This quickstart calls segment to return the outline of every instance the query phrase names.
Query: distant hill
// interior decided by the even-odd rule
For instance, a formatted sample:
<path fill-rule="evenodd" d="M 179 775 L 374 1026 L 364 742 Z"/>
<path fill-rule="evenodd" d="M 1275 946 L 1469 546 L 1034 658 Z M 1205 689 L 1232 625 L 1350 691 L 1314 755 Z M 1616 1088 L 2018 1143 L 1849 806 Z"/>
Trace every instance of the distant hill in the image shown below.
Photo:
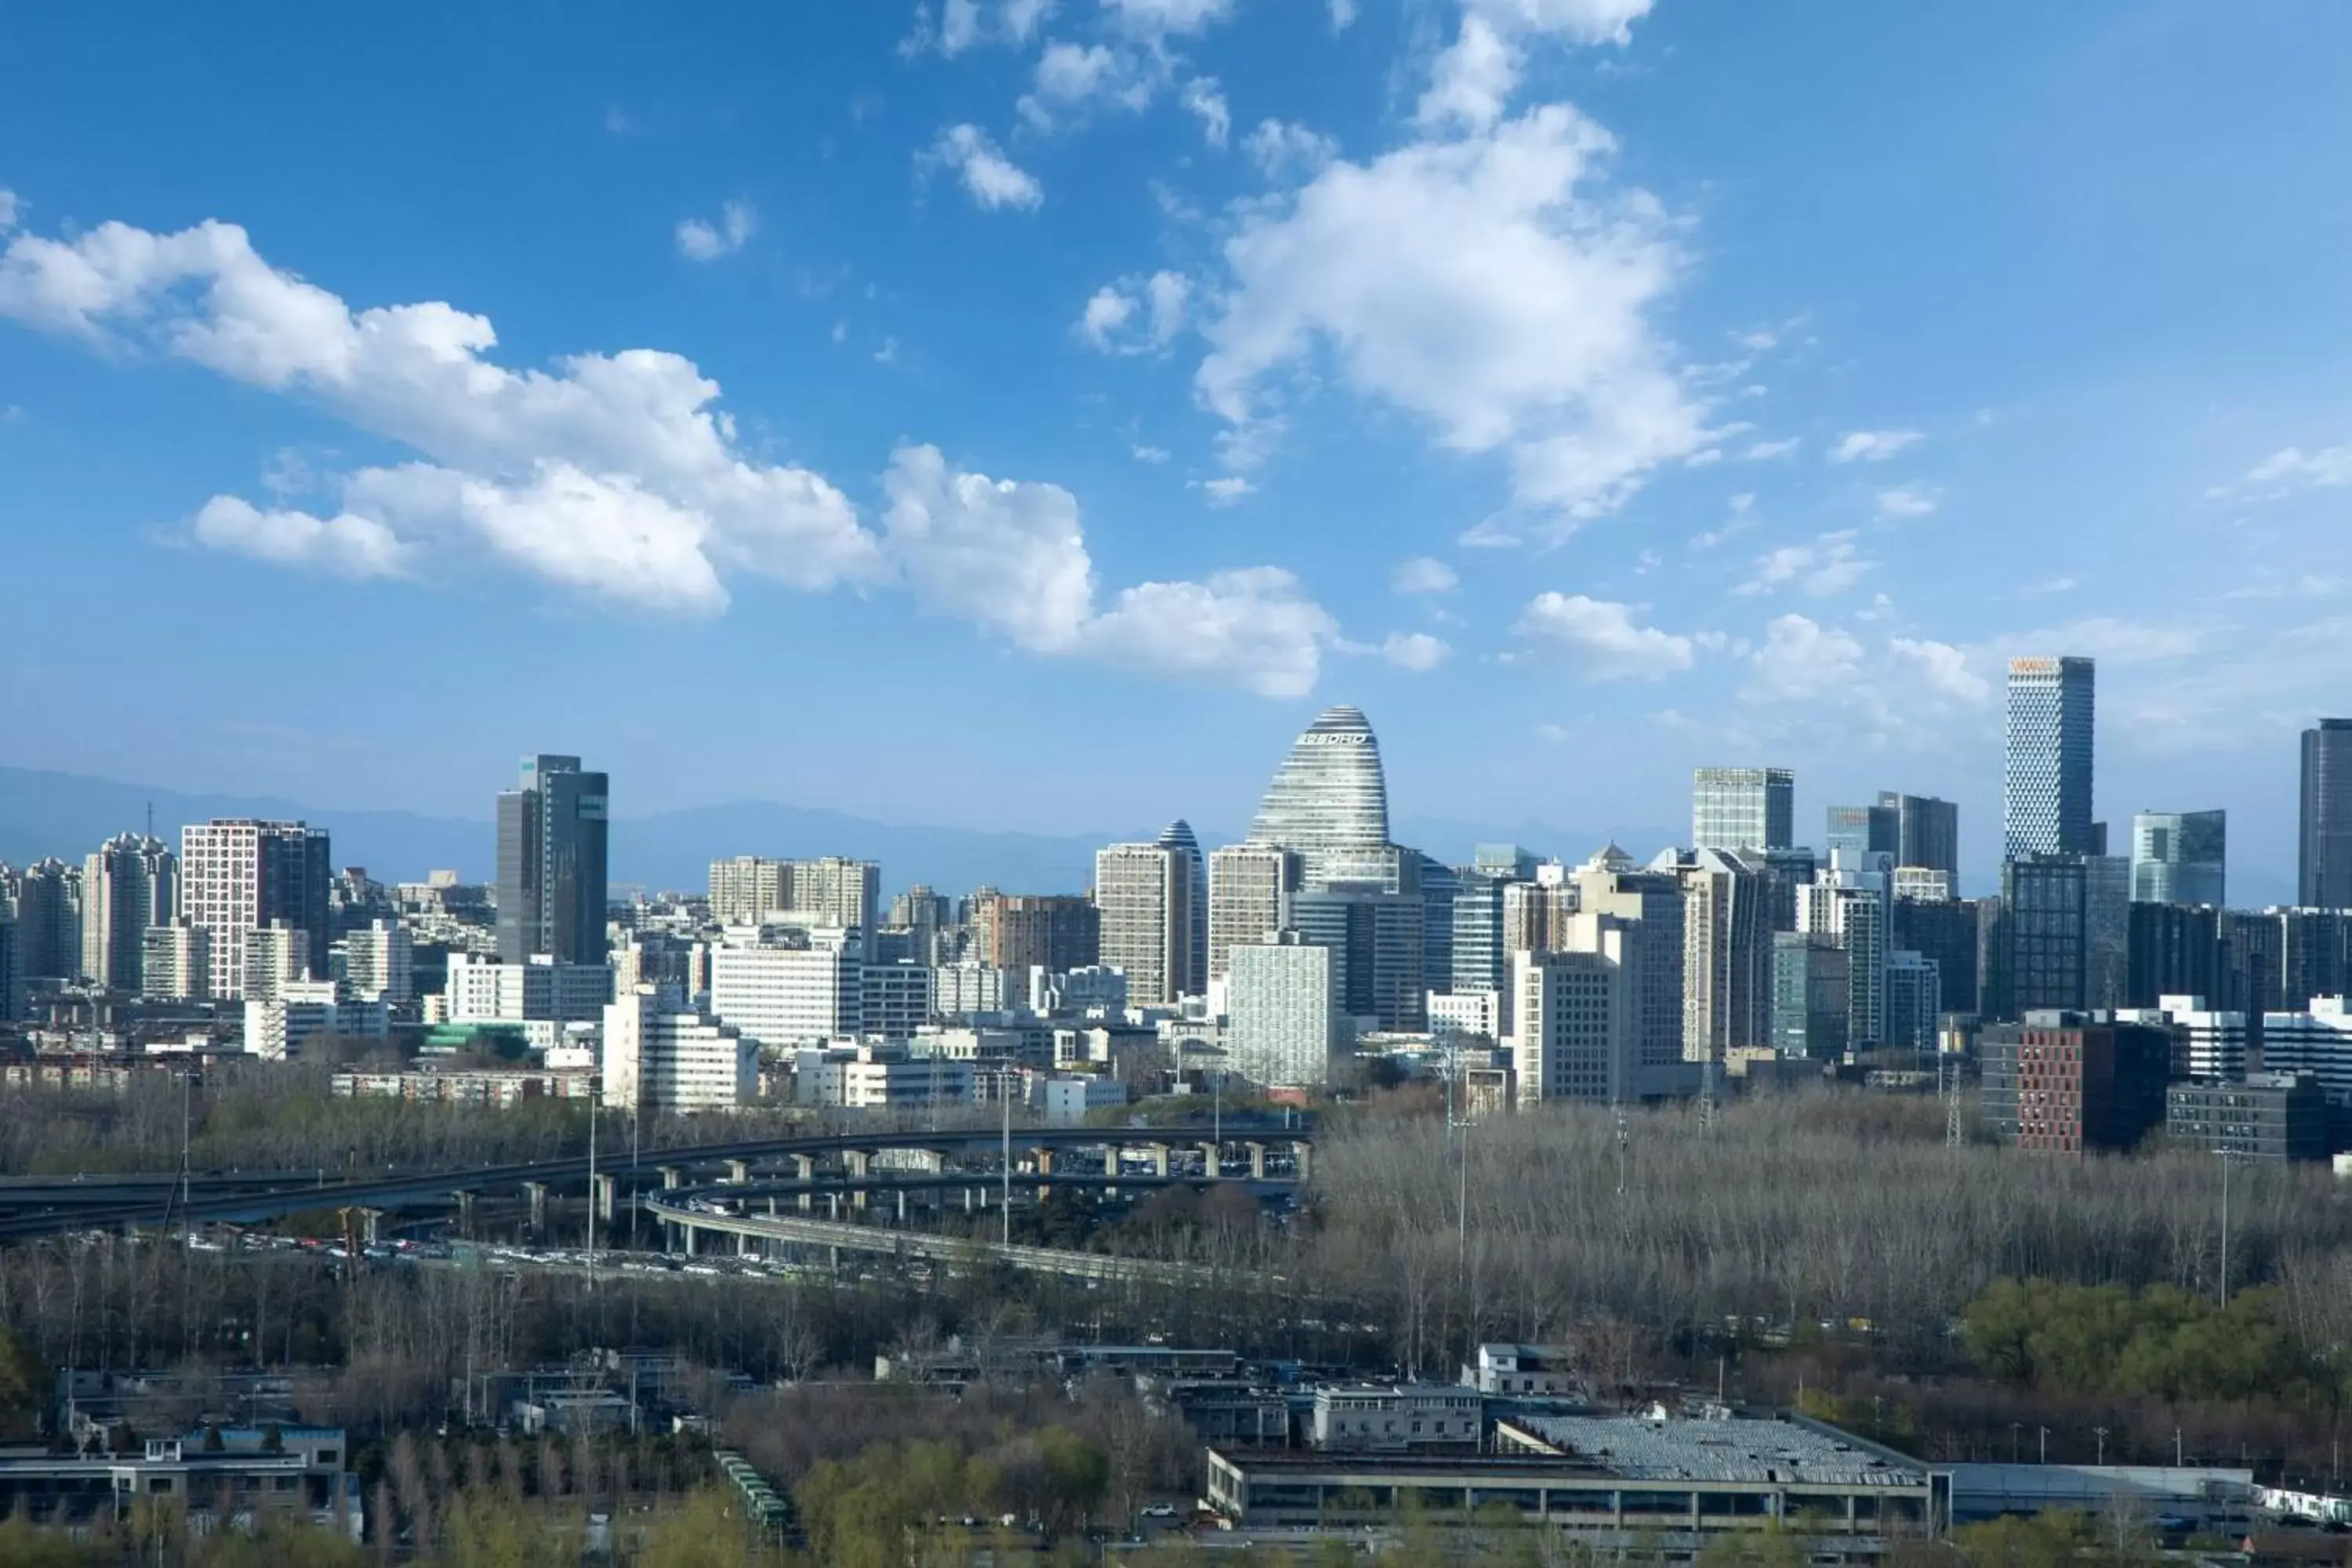
<path fill-rule="evenodd" d="M 1160 825 L 1065 837 L 887 824 L 835 811 L 749 801 L 621 819 L 613 824 L 611 879 L 656 889 L 701 888 L 711 858 L 743 853 L 782 857 L 839 855 L 879 860 L 890 891 L 919 881 L 954 894 L 985 883 L 1013 891 L 1077 891 L 1089 885 L 1095 849 L 1119 837 L 1151 837 Z M 298 818 L 331 831 L 336 864 L 363 866 L 381 881 L 421 879 L 429 869 L 453 868 L 471 881 L 491 877 L 495 837 L 488 819 L 436 817 L 398 811 L 348 811 L 311 806 L 281 798 L 193 794 L 60 773 L 0 767 L 0 859 L 18 866 L 47 855 L 76 860 L 118 832 L 142 830 L 151 803 L 158 837 L 176 846 L 181 826 L 218 816 Z M 1412 817 L 1396 823 L 1399 839 L 1451 863 L 1466 862 L 1478 842 L 1514 842 L 1537 852 L 1578 861 L 1612 837 L 1643 860 L 1671 839 L 1670 830 L 1635 826 L 1592 832 L 1527 823 L 1510 826 L 1438 817 Z M 1197 825 L 1204 848 L 1233 842 L 1242 832 Z"/>

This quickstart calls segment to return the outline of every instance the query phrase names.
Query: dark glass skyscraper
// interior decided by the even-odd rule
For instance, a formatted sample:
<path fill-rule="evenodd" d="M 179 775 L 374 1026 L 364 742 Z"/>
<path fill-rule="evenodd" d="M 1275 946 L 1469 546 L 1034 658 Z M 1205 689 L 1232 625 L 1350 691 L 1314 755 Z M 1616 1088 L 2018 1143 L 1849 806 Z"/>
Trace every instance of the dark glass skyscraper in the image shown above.
<path fill-rule="evenodd" d="M 608 775 L 583 771 L 577 756 L 538 755 L 524 763 L 519 789 L 499 795 L 497 858 L 499 951 L 501 963 L 522 963 L 543 953 L 562 962 L 593 964 L 607 960 Z"/>
<path fill-rule="evenodd" d="M 2093 818 L 2093 760 L 2095 664 L 2090 658 L 2015 658 L 2009 665 L 2003 806 L 2004 860 L 2016 860 L 2039 854 L 2099 854 Z"/>
<path fill-rule="evenodd" d="M 2352 719 L 2324 719 L 2302 734 L 2298 904 L 2307 908 L 2352 908 Z"/>
<path fill-rule="evenodd" d="M 1958 873 L 1958 807 L 1955 803 L 1937 797 L 1923 797 L 1882 791 L 1876 799 L 1879 809 L 1893 809 L 1896 815 L 1895 865 L 1929 868 L 1945 871 L 1957 887 Z"/>

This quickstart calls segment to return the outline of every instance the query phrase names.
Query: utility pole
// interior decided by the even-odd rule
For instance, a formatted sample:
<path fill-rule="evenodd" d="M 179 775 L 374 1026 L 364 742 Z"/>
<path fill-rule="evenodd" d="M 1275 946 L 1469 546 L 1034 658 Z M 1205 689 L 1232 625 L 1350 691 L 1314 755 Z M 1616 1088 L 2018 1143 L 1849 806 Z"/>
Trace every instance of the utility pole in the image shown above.
<path fill-rule="evenodd" d="M 590 1121 L 587 1168 L 586 1240 L 587 1260 L 587 1290 L 592 1297 L 594 1293 L 597 1245 L 597 1181 L 596 1163 L 598 1124 L 601 1112 L 601 1071 L 593 1068 L 589 1079 Z"/>
<path fill-rule="evenodd" d="M 2103 1426 L 2093 1428 L 2097 1442 L 2096 1456 L 2096 1463 L 2100 1466 L 2104 1467 L 2104 1442 L 2109 1429 Z"/>
<path fill-rule="evenodd" d="M 1629 1125 L 1625 1112 L 1620 1108 L 1615 1115 L 1615 1132 L 1618 1153 L 1617 1195 L 1622 1198 L 1627 1192 L 1627 1172 L 1629 1143 Z"/>
<path fill-rule="evenodd" d="M 2231 1152 L 2225 1144 L 2220 1152 L 2221 1169 L 2221 1187 L 2220 1304 L 2224 1312 L 2228 1309 L 2231 1271 L 2230 1243 L 2230 1168 L 2231 1162 Z"/>
<path fill-rule="evenodd" d="M 1010 1245 L 1010 1200 L 1012 1164 L 1010 1138 L 1011 1070 L 1009 1067 L 998 1073 L 998 1084 L 1003 1113 L 1003 1139 L 1001 1166 L 1001 1240 L 1003 1245 Z"/>

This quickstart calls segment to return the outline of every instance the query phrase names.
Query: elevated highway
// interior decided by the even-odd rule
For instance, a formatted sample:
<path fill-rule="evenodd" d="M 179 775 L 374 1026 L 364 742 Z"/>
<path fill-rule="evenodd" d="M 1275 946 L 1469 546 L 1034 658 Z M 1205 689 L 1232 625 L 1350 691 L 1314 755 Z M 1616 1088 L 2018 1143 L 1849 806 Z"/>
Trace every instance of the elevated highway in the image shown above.
<path fill-rule="evenodd" d="M 856 1199 L 875 1191 L 1039 1185 L 1037 1177 L 1084 1177 L 1096 1186 L 1124 1187 L 1244 1180 L 1254 1184 L 1304 1178 L 1310 1173 L 1311 1129 L 1264 1121 L 1227 1119 L 1222 1126 L 1013 1128 L 1008 1136 L 1013 1166 L 1006 1169 L 1004 1129 L 880 1130 L 604 1152 L 594 1163 L 594 1199 L 600 1217 L 613 1219 L 626 1195 L 655 1187 L 669 1194 L 712 1185 L 740 1187 L 771 1172 L 761 1195 L 774 1188 L 800 1200 L 823 1193 Z M 392 1210 L 457 1204 L 462 1212 L 484 1194 L 528 1194 L 537 1215 L 549 1192 L 589 1188 L 591 1160 L 585 1152 L 528 1162 L 366 1173 L 320 1170 L 210 1173 L 184 1179 L 175 1173 L 0 1178 L 0 1244 L 81 1230 L 212 1222 L 251 1223 L 316 1209 Z M 717 1184 L 694 1178 L 722 1172 Z"/>

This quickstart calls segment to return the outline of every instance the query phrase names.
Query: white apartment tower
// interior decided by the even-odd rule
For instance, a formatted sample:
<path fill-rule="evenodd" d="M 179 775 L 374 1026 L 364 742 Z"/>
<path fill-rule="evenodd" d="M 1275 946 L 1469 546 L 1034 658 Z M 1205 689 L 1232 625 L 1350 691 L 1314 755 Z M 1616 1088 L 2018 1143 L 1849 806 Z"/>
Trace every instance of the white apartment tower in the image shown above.
<path fill-rule="evenodd" d="M 863 1031 L 866 1007 L 862 946 L 837 927 L 767 939 L 756 929 L 740 930 L 710 952 L 710 1009 L 719 1020 L 755 1044 L 775 1049 L 787 1049 Z"/>
<path fill-rule="evenodd" d="M 1517 952 L 1511 956 L 1513 1024 L 1504 1041 L 1514 1065 L 1519 1100 L 1523 1106 L 1560 1100 L 1614 1104 L 1628 1098 L 1638 1067 L 1639 957 L 1623 922 L 1612 917 L 1581 915 L 1575 920 L 1570 950 L 1543 952 Z"/>
<path fill-rule="evenodd" d="M 304 973 L 323 977 L 327 963 L 330 851 L 328 833 L 297 822 L 221 819 L 184 827 L 179 877 L 179 916 L 208 931 L 209 994 L 215 1001 L 244 998 L 248 934 L 281 922 L 305 936 Z"/>
<path fill-rule="evenodd" d="M 110 839 L 85 859 L 82 880 L 82 974 L 104 990 L 134 993 L 142 990 L 145 932 L 149 927 L 169 923 L 176 903 L 178 859 L 163 843 L 150 837 L 125 833 Z"/>

